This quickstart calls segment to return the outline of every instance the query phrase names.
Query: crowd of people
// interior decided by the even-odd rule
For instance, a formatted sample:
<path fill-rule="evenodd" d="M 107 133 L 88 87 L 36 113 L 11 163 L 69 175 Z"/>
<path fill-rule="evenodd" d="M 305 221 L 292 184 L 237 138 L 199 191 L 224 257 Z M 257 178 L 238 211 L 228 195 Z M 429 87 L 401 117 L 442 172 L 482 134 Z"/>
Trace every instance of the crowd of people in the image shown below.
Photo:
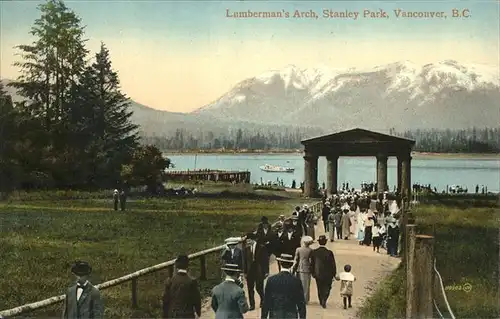
<path fill-rule="evenodd" d="M 307 205 L 298 206 L 287 216 L 281 215 L 276 223 L 271 225 L 267 217 L 262 217 L 255 231 L 244 236 L 225 239 L 226 246 L 221 255 L 223 277 L 223 281 L 212 289 L 211 306 L 217 319 L 243 318 L 244 313 L 256 309 L 255 292 L 260 296 L 261 318 L 306 318 L 306 306 L 310 301 L 310 286 L 312 278 L 316 281 L 318 300 L 321 307 L 326 308 L 332 287 L 332 283 L 336 280 L 340 281 L 340 293 L 344 309 L 352 307 L 353 283 L 356 279 L 349 264 L 344 265 L 338 273 L 334 253 L 326 247 L 327 241 L 346 240 L 355 237 L 361 245 L 371 246 L 378 253 L 384 247 L 391 256 L 397 256 L 399 236 L 398 219 L 401 215 L 396 201 L 389 201 L 387 192 L 374 201 L 366 190 L 360 192 L 344 190 L 337 194 L 323 198 L 323 210 L 316 215 Z M 163 296 L 163 318 L 195 318 L 201 316 L 202 306 L 201 295 L 197 281 L 188 274 L 189 258 L 185 255 L 179 255 L 175 262 L 175 272 L 172 277 L 167 279 Z M 71 269 L 77 278 L 76 284 L 67 290 L 63 318 L 103 318 L 104 309 L 100 292 L 87 280 L 92 269 L 88 263 L 79 260 Z M 275 255 L 278 265 L 278 273 L 270 276 L 270 256 Z M 324 227 L 326 235 L 316 236 L 316 227 Z M 317 240 L 319 247 L 313 250 L 310 245 Z M 248 289 L 248 301 L 244 289 L 245 283 Z M 321 219 L 323 225 L 317 226 Z"/>
<path fill-rule="evenodd" d="M 356 237 L 360 245 L 373 246 L 373 251 L 380 252 L 381 247 L 386 249 L 389 255 L 396 257 L 398 253 L 399 239 L 400 234 L 399 225 L 399 219 L 401 215 L 397 201 L 393 200 L 391 201 L 387 198 L 388 192 L 384 192 L 377 200 L 372 200 L 368 192 L 343 192 L 339 195 L 334 195 L 325 199 L 322 211 L 322 218 L 324 223 L 325 233 L 328 233 L 330 241 L 334 241 L 335 238 L 347 240 L 353 235 Z"/>
<path fill-rule="evenodd" d="M 307 305 L 310 300 L 310 284 L 313 277 L 316 281 L 320 305 L 325 309 L 334 279 L 340 280 L 340 288 L 344 309 L 352 307 L 353 284 L 355 277 L 351 272 L 351 265 L 345 265 L 342 273 L 337 273 L 337 268 L 333 252 L 326 248 L 327 241 L 346 240 L 356 237 L 361 245 L 373 247 L 373 251 L 380 253 L 380 248 L 386 248 L 389 255 L 396 257 L 398 253 L 400 211 L 396 201 L 389 200 L 387 191 L 374 201 L 367 191 L 343 191 L 339 194 L 324 198 L 321 215 L 317 216 L 307 205 L 296 208 L 287 219 L 283 214 L 275 224 L 270 225 L 268 219 L 263 217 L 255 232 L 247 234 L 244 238 L 229 238 L 226 242 L 227 248 L 221 255 L 224 266 L 225 281 L 212 291 L 212 308 L 216 314 L 216 318 L 243 318 L 243 314 L 247 311 L 255 309 L 255 289 L 260 296 L 261 318 L 305 318 Z M 313 250 L 310 246 L 316 239 L 316 227 L 321 217 L 326 234 L 318 237 L 319 248 Z M 272 254 L 277 257 L 279 273 L 269 277 L 269 261 Z M 227 287 L 227 281 L 234 283 L 229 293 L 220 287 Z M 246 281 L 249 300 L 247 305 L 243 288 Z M 242 240 L 249 245 L 237 246 Z M 224 306 L 220 308 L 222 298 Z M 232 309 L 229 316 L 227 309 Z M 234 291 L 234 286 L 240 287 Z M 267 277 L 265 288 L 264 281 Z"/>

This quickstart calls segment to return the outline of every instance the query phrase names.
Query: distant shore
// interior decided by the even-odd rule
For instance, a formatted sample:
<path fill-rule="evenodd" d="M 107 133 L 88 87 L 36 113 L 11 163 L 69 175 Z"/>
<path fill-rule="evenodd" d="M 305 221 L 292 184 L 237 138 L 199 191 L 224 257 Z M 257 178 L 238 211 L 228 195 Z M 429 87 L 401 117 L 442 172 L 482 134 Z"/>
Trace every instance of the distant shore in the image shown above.
<path fill-rule="evenodd" d="M 183 151 L 174 151 L 170 150 L 168 151 L 164 151 L 165 154 L 170 155 L 218 155 L 275 155 L 298 154 L 302 154 L 303 150 L 230 150 L 217 150 Z M 444 153 L 422 152 L 412 152 L 412 157 L 417 158 L 458 158 L 491 159 L 496 159 L 500 158 L 500 154 L 488 153 Z"/>

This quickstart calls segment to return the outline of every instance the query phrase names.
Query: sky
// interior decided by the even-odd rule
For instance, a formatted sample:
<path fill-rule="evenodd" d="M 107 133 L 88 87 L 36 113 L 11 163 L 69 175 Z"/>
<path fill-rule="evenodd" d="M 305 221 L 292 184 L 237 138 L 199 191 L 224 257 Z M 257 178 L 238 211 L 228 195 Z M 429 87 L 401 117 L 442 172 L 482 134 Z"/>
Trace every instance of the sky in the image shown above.
<path fill-rule="evenodd" d="M 405 60 L 425 64 L 451 59 L 463 63 L 479 63 L 498 67 L 500 57 L 499 0 L 483 1 L 309 1 L 140 1 L 91 1 L 66 1 L 67 6 L 77 13 L 86 27 L 87 46 L 94 54 L 102 41 L 109 47 L 113 66 L 118 72 L 124 93 L 137 102 L 158 109 L 180 112 L 189 112 L 214 101 L 241 81 L 269 70 L 279 69 L 291 64 L 301 68 L 318 67 L 344 68 L 355 67 L 364 68 Z M 37 7 L 43 1 L 5 1 L 0 1 L 0 78 L 13 79 L 19 75 L 17 67 L 11 65 L 18 60 L 14 46 L 32 43 L 29 31 L 39 14 Z M 289 12 L 292 16 L 296 9 L 303 12 L 315 11 L 319 18 L 232 18 L 227 15 L 249 11 L 256 12 Z M 397 18 L 394 12 L 397 8 L 406 11 L 445 12 L 447 18 L 411 19 Z M 323 18 L 323 10 L 361 12 L 357 19 Z M 388 18 L 363 18 L 364 9 L 376 12 L 381 9 L 388 13 Z M 452 17 L 453 8 L 466 13 L 467 17 Z"/>

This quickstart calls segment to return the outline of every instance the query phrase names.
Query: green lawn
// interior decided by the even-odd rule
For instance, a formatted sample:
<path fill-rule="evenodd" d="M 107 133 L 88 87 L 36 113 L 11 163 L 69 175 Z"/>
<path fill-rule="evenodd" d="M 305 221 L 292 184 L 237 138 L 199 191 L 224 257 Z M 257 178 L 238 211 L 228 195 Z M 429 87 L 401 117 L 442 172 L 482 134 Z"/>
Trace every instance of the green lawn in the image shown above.
<path fill-rule="evenodd" d="M 466 208 L 462 203 L 453 203 L 449 202 L 445 205 L 423 205 L 414 211 L 419 233 L 435 235 L 436 240 L 435 249 L 435 255 L 437 262 L 437 267 L 443 279 L 444 286 L 463 287 L 464 284 L 469 284 L 471 288 L 470 293 L 462 290 L 447 291 L 447 297 L 452 310 L 457 318 L 500 318 L 499 299 L 499 275 L 498 271 L 499 255 L 499 212 L 495 205 L 493 198 L 490 202 Z M 362 318 L 391 318 L 404 316 L 405 299 L 405 275 L 403 269 L 398 269 L 369 300 L 361 312 Z M 434 290 L 434 294 L 441 311 L 447 313 L 439 288 Z"/>
<path fill-rule="evenodd" d="M 112 211 L 111 201 L 103 196 L 78 194 L 70 197 L 79 199 L 65 200 L 61 193 L 57 200 L 47 200 L 44 194 L 30 195 L 30 200 L 22 200 L 19 195 L 9 202 L 0 203 L 0 284 L 0 309 L 4 310 L 64 293 L 74 280 L 70 272 L 70 263 L 76 259 L 88 260 L 94 269 L 91 281 L 96 284 L 118 277 L 149 266 L 173 259 L 180 253 L 191 253 L 222 244 L 225 237 L 242 234 L 254 229 L 262 216 L 266 214 L 272 221 L 280 214 L 289 212 L 299 199 L 248 199 L 243 198 L 225 199 L 215 196 L 202 198 L 134 200 L 130 202 L 125 213 Z M 132 317 L 159 317 L 161 309 L 161 297 L 166 270 L 140 278 L 138 282 L 138 297 L 139 309 L 131 310 L 131 300 L 130 283 L 103 290 L 106 306 L 106 317 L 119 318 Z M 201 284 L 205 292 L 220 280 L 219 261 L 217 254 L 207 258 L 207 280 Z M 60 305 L 33 312 L 32 316 L 60 316 Z M 191 270 L 194 276 L 199 276 L 199 262 L 194 260 Z"/>

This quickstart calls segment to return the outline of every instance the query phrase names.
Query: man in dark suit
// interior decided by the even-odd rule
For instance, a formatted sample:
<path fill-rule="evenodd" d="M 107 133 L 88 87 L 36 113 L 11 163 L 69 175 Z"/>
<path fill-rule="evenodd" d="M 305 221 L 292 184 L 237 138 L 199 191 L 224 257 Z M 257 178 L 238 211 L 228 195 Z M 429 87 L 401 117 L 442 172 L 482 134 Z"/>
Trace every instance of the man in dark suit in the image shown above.
<path fill-rule="evenodd" d="M 178 318 L 193 319 L 201 315 L 201 296 L 197 281 L 189 276 L 187 272 L 189 261 L 188 257 L 185 255 L 179 255 L 175 262 L 176 274 L 174 274 L 172 278 L 168 278 L 166 282 L 163 298 L 163 318 Z"/>
<path fill-rule="evenodd" d="M 215 319 L 243 319 L 243 314 L 248 312 L 249 308 L 246 299 L 244 290 L 237 283 L 241 271 L 238 267 L 238 265 L 232 264 L 227 264 L 221 268 L 227 276 L 223 282 L 212 289 L 212 297 L 211 306 L 215 313 Z"/>
<path fill-rule="evenodd" d="M 69 288 L 67 292 L 63 310 L 63 319 L 102 319 L 104 312 L 104 305 L 99 290 L 88 281 L 88 278 L 92 271 L 91 265 L 84 261 L 76 261 L 71 270 L 77 279 L 77 283 L 73 286 Z"/>
<path fill-rule="evenodd" d="M 121 211 L 125 211 L 127 196 L 127 194 L 124 188 L 120 191 L 119 198 Z"/>
<path fill-rule="evenodd" d="M 318 240 L 320 247 L 312 251 L 311 262 L 312 274 L 316 281 L 320 305 L 324 308 L 326 308 L 326 304 L 332 287 L 332 283 L 336 275 L 336 264 L 333 252 L 327 249 L 325 246 L 327 242 L 327 239 L 325 235 L 321 235 Z"/>
<path fill-rule="evenodd" d="M 267 249 L 259 239 L 259 237 L 253 233 L 249 233 L 247 237 L 250 241 L 249 245 L 246 245 L 245 250 L 246 262 L 244 272 L 246 279 L 248 288 L 250 309 L 249 310 L 255 310 L 255 288 L 260 297 L 260 305 L 262 308 L 262 303 L 264 296 L 265 263 L 269 264 Z"/>
<path fill-rule="evenodd" d="M 326 233 L 330 232 L 329 231 L 329 225 L 328 218 L 330 214 L 331 210 L 331 207 L 329 202 L 326 202 L 323 207 L 322 210 L 322 218 L 324 226 L 325 232 Z"/>
<path fill-rule="evenodd" d="M 238 265 L 239 269 L 243 269 L 243 254 L 241 248 L 238 247 L 239 241 L 235 238 L 229 238 L 225 240 L 226 245 L 226 249 L 222 252 L 221 258 L 223 262 L 223 264 L 234 264 Z"/>
<path fill-rule="evenodd" d="M 292 216 L 291 219 L 292 223 L 291 226 L 293 227 L 294 231 L 298 236 L 300 238 L 303 236 L 305 236 L 304 228 L 303 227 L 300 223 L 299 217 L 295 216 Z"/>
<path fill-rule="evenodd" d="M 283 235 L 282 255 L 284 252 L 285 254 L 294 255 L 297 248 L 300 247 L 300 243 L 301 237 L 296 231 L 295 233 L 295 229 L 292 224 L 292 226 L 288 227 L 286 231 Z"/>
<path fill-rule="evenodd" d="M 275 238 L 273 242 L 273 254 L 277 257 L 281 256 L 282 253 L 284 253 L 284 243 L 285 237 L 283 236 L 286 236 L 285 227 L 281 226 L 282 227 L 278 228 L 276 233 L 275 234 Z M 278 265 L 278 270 L 281 271 L 281 266 L 279 262 Z"/>
<path fill-rule="evenodd" d="M 270 255 L 272 254 L 274 245 L 275 235 L 270 228 L 270 225 L 266 216 L 261 219 L 261 223 L 260 223 L 256 233 L 259 242 L 264 244 L 266 249 L 267 255 L 266 260 L 263 265 L 263 269 L 265 277 L 267 277 L 269 273 L 269 269 Z"/>
<path fill-rule="evenodd" d="M 299 279 L 292 275 L 290 271 L 293 264 L 294 259 L 293 255 L 283 254 L 280 257 L 275 259 L 281 263 L 281 271 L 277 274 L 269 277 L 266 284 L 264 296 L 264 302 L 262 306 L 261 315 L 261 319 L 272 319 L 295 318 L 306 319 L 306 307 L 302 285 Z"/>

